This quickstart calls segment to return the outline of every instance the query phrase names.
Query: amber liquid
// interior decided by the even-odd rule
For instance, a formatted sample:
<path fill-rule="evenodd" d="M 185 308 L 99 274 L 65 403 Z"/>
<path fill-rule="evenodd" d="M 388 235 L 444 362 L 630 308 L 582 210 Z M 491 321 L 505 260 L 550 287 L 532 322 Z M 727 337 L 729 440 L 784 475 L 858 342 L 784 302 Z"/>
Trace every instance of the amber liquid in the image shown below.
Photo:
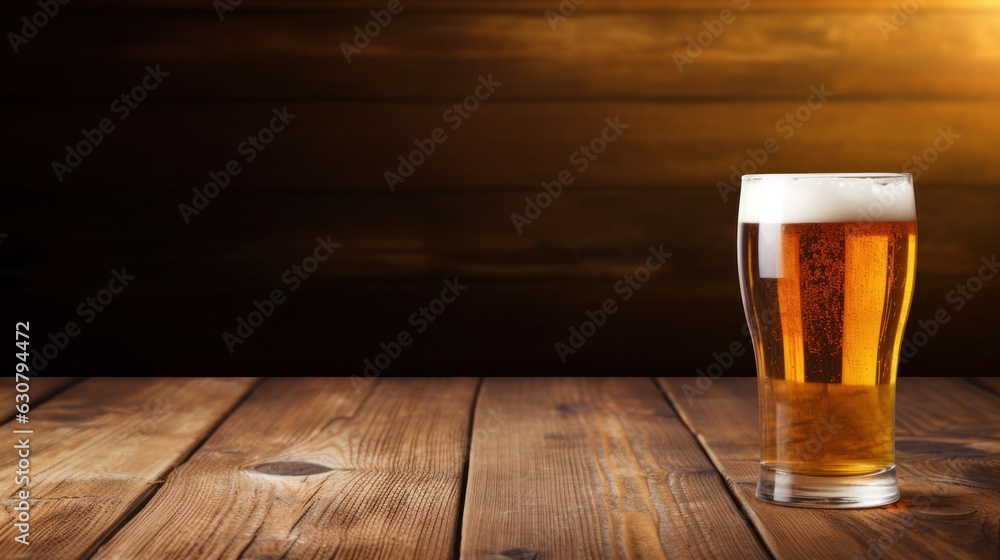
<path fill-rule="evenodd" d="M 739 230 L 739 258 L 741 286 L 758 369 L 763 464 L 778 470 L 813 475 L 858 475 L 878 472 L 894 465 L 894 398 L 899 349 L 912 295 L 916 248 L 916 222 L 773 224 L 740 223 Z"/>

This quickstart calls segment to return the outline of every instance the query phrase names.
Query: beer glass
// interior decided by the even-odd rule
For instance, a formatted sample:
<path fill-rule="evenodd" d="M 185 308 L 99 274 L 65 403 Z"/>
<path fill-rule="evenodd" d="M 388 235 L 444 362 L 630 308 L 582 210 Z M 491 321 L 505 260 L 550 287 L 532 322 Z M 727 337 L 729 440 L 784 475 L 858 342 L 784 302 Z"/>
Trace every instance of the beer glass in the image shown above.
<path fill-rule="evenodd" d="M 738 261 L 742 297 L 757 364 L 761 436 L 761 454 L 756 495 L 767 502 L 807 507 L 854 508 L 888 505 L 900 498 L 895 473 L 894 442 L 895 386 L 900 346 L 913 292 L 916 250 L 916 218 L 911 175 L 887 174 L 763 174 L 743 176 L 739 210 Z"/>

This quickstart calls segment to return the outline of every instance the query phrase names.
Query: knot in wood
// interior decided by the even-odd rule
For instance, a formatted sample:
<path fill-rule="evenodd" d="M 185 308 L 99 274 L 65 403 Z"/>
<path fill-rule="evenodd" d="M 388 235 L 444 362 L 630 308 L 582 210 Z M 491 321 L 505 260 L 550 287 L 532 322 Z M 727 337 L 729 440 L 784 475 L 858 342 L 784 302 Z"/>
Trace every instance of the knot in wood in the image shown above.
<path fill-rule="evenodd" d="M 538 556 L 538 552 L 527 548 L 515 548 L 501 552 L 502 555 L 512 560 L 536 560 Z"/>
<path fill-rule="evenodd" d="M 282 476 L 306 476 L 318 474 L 331 471 L 331 468 L 318 464 L 306 462 L 269 462 L 255 466 L 254 470 L 264 474 Z"/>
<path fill-rule="evenodd" d="M 587 412 L 589 408 L 586 404 L 561 404 L 556 407 L 556 411 L 561 414 L 571 414 Z"/>

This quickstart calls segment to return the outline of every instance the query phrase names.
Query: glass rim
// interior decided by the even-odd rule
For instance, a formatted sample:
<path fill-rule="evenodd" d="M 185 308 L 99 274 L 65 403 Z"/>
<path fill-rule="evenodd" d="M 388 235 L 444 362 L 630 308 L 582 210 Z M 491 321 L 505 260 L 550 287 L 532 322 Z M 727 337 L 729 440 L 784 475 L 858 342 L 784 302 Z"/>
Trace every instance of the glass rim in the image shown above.
<path fill-rule="evenodd" d="M 906 173 L 871 172 L 873 173 L 776 173 L 762 174 L 758 173 L 742 175 L 742 179 L 751 181 L 760 180 L 765 178 L 806 179 L 853 179 L 857 178 L 866 179 L 905 179 L 912 182 L 912 173 Z"/>

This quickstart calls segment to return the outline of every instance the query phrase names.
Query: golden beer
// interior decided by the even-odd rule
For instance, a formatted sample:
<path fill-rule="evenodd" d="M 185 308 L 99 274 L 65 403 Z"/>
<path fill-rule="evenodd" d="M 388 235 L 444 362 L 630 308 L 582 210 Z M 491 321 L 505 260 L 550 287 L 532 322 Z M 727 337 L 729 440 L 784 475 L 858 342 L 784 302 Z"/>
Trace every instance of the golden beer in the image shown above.
<path fill-rule="evenodd" d="M 757 363 L 761 428 L 761 472 L 757 496 L 782 503 L 820 507 L 862 507 L 890 503 L 898 498 L 894 472 L 894 394 L 899 351 L 913 290 L 916 248 L 916 229 L 911 180 L 908 175 L 848 176 L 812 175 L 761 175 L 744 177 L 738 239 L 740 282 Z"/>

